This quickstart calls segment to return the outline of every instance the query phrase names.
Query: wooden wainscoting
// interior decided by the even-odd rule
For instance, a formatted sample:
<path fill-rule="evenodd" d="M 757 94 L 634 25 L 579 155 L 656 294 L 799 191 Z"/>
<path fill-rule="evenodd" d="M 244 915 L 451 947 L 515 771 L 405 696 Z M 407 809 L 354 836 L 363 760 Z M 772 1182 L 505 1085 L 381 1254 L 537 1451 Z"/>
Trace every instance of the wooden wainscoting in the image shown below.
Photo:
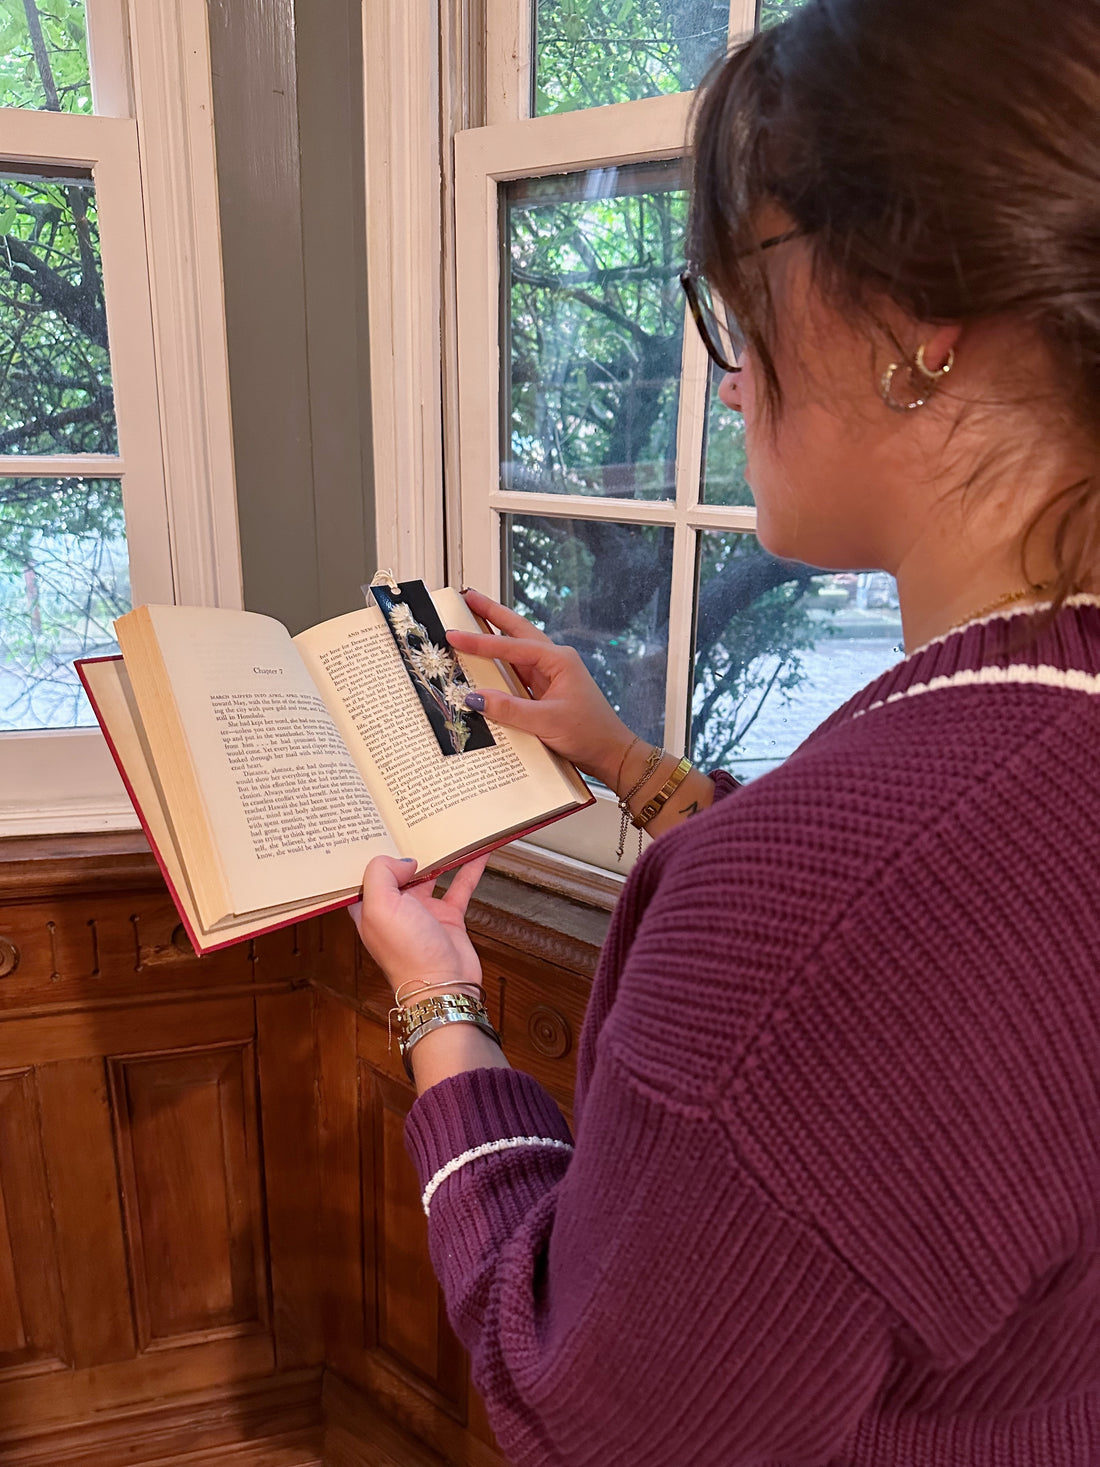
<path fill-rule="evenodd" d="M 145 845 L 136 835 L 0 842 L 0 1467 L 215 1467 L 307 1467 L 324 1462 L 339 1467 L 500 1467 L 501 1458 L 432 1273 L 416 1177 L 402 1142 L 403 1119 L 414 1097 L 386 1034 L 387 991 L 342 912 L 199 959 L 190 948 Z M 470 911 L 492 1009 L 513 1062 L 537 1075 L 569 1111 L 578 1033 L 606 915 L 491 876 Z"/>

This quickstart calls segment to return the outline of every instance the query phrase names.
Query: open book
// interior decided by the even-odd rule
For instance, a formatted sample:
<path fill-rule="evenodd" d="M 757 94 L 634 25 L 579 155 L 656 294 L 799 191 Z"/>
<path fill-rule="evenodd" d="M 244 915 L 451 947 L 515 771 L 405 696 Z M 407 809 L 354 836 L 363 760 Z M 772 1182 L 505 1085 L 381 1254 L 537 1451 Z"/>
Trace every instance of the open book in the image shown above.
<path fill-rule="evenodd" d="M 122 656 L 80 661 L 79 673 L 196 952 L 206 952 L 356 900 L 365 863 L 377 854 L 416 857 L 421 880 L 593 802 L 578 772 L 533 737 L 478 718 L 483 747 L 445 748 L 418 694 L 416 678 L 378 605 L 319 624 L 294 638 L 274 619 L 244 611 L 144 605 L 115 622 Z M 472 686 L 523 692 L 511 672 L 489 660 L 451 655 Z M 483 630 L 458 593 L 447 588 L 431 595 L 444 626 Z"/>

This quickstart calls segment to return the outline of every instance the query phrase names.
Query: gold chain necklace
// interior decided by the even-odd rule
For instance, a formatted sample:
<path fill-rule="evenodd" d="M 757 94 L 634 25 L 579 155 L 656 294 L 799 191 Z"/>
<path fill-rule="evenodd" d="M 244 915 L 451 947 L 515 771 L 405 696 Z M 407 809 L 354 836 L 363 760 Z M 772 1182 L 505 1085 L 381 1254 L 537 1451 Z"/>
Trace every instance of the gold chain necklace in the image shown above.
<path fill-rule="evenodd" d="M 1003 595 L 977 611 L 954 623 L 951 631 L 980 620 L 998 610 L 1031 597 L 1039 596 L 1050 589 L 1049 584 L 1045 584 L 1029 586 Z"/>

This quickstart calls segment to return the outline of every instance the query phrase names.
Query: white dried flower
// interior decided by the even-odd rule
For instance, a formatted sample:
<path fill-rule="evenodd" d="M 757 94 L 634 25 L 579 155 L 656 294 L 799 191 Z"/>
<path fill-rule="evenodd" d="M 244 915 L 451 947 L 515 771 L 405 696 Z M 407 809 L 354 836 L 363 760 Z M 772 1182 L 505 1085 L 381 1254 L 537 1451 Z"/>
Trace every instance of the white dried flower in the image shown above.
<path fill-rule="evenodd" d="M 430 680 L 448 679 L 453 671 L 454 659 L 448 650 L 427 641 L 423 647 L 409 651 L 409 656 L 417 672 L 423 677 Z"/>

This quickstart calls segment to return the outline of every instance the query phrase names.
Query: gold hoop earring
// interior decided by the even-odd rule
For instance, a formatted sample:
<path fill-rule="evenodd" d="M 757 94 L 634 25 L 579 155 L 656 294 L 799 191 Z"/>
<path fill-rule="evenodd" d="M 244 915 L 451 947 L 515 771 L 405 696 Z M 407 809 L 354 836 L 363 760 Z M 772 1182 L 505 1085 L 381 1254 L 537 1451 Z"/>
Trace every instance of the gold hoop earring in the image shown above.
<path fill-rule="evenodd" d="M 891 411 L 902 413 L 915 411 L 925 406 L 932 396 L 938 384 L 951 372 L 955 363 L 954 349 L 949 349 L 948 356 L 941 368 L 934 371 L 927 366 L 925 359 L 925 344 L 920 345 L 914 363 L 895 362 L 888 367 L 881 380 L 881 393 L 884 403 Z M 912 385 L 918 374 L 925 385 L 922 393 L 907 401 L 900 401 L 892 394 L 896 374 L 904 368 L 907 372 Z"/>
<path fill-rule="evenodd" d="M 932 370 L 926 365 L 925 356 L 925 345 L 921 344 L 918 350 L 915 362 L 915 369 L 929 382 L 939 382 L 951 372 L 955 363 L 955 354 L 954 349 L 949 349 L 947 358 L 939 370 Z"/>
<path fill-rule="evenodd" d="M 916 397 L 903 403 L 893 396 L 893 386 L 896 374 L 904 368 L 912 379 L 914 369 L 911 363 L 894 362 L 886 369 L 881 380 L 880 392 L 883 400 L 888 409 L 894 412 L 903 414 L 915 411 L 925 406 L 931 394 Z"/>

